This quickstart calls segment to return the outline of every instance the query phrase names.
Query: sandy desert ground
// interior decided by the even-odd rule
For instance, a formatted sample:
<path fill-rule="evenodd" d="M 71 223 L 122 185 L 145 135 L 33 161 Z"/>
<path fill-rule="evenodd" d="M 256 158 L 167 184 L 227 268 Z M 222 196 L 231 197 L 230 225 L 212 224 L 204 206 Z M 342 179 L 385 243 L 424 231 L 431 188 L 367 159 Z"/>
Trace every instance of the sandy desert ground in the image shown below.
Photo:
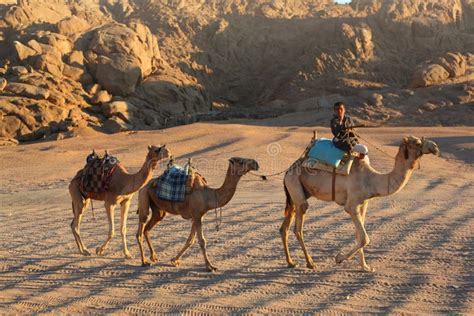
<path fill-rule="evenodd" d="M 92 148 L 108 151 L 117 156 L 130 171 L 137 171 L 144 160 L 147 144 L 166 143 L 181 163 L 192 156 L 212 187 L 222 183 L 228 157 L 235 156 L 255 158 L 260 162 L 262 173 L 272 173 L 286 168 L 304 149 L 315 128 L 320 136 L 329 136 L 328 128 L 311 126 L 312 112 L 261 121 L 234 121 L 222 123 L 200 123 L 152 132 L 124 133 L 107 136 L 88 133 L 66 140 L 0 148 L 0 313 L 108 313 L 201 312 L 215 314 L 240 312 L 274 314 L 289 314 L 313 312 L 456 313 L 474 313 L 474 204 L 473 199 L 474 127 L 431 127 L 415 128 L 391 127 L 360 130 L 367 139 L 394 155 L 403 135 L 425 136 L 438 142 L 442 152 L 441 157 L 426 155 L 405 189 L 394 196 L 374 200 L 370 203 L 366 227 L 372 240 L 366 251 L 368 262 L 377 270 L 373 273 L 360 272 L 357 258 L 339 265 L 334 264 L 334 257 L 341 249 L 347 250 L 354 242 L 354 228 L 349 216 L 335 204 L 311 200 L 305 227 L 306 241 L 318 267 L 314 271 L 306 269 L 302 252 L 294 236 L 290 235 L 290 249 L 300 264 L 296 269 L 287 269 L 278 229 L 283 219 L 284 197 L 281 175 L 264 182 L 248 174 L 243 178 L 232 201 L 223 210 L 223 223 L 220 231 L 216 232 L 213 212 L 204 217 L 209 256 L 220 269 L 214 273 L 206 273 L 198 244 L 192 246 L 178 269 L 168 263 L 183 245 L 189 233 L 190 222 L 170 215 L 153 230 L 153 239 L 160 257 L 158 263 L 148 268 L 141 267 L 135 237 L 137 221 L 135 196 L 129 216 L 128 241 L 134 260 L 123 259 L 119 230 L 104 256 L 84 257 L 78 253 L 70 228 L 72 213 L 67 184 Z M 95 202 L 95 221 L 89 208 L 82 225 L 83 240 L 91 250 L 104 241 L 108 229 L 103 204 Z M 387 173 L 394 163 L 391 159 L 369 146 L 372 166 Z"/>

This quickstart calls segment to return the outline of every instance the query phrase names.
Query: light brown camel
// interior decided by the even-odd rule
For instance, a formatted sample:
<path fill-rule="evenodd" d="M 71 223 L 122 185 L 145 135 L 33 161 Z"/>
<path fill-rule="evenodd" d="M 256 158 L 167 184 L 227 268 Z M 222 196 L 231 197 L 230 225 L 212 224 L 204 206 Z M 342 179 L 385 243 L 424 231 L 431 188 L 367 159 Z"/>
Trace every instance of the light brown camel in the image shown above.
<path fill-rule="evenodd" d="M 145 258 L 143 248 L 143 236 L 144 234 L 150 250 L 150 257 L 151 261 L 156 262 L 158 258 L 156 253 L 151 243 L 149 235 L 150 230 L 169 213 L 175 215 L 180 215 L 185 219 L 192 219 L 192 225 L 190 234 L 183 248 L 171 262 L 175 266 L 180 265 L 180 259 L 185 252 L 195 241 L 196 233 L 204 258 L 206 267 L 210 272 L 217 269 L 210 261 L 207 255 L 206 248 L 206 241 L 203 234 L 202 222 L 202 218 L 208 211 L 225 205 L 230 201 L 234 194 L 238 183 L 242 176 L 252 170 L 259 170 L 258 162 L 252 159 L 238 158 L 229 158 L 229 165 L 224 182 L 220 188 L 216 189 L 211 188 L 205 185 L 205 181 L 193 181 L 198 184 L 194 186 L 192 192 L 186 196 L 184 202 L 172 202 L 160 199 L 156 195 L 156 188 L 153 188 L 152 181 L 139 191 L 139 225 L 137 233 L 137 238 L 141 254 L 142 265 L 146 266 L 151 264 Z M 150 220 L 147 223 L 150 207 L 152 211 Z"/>
<path fill-rule="evenodd" d="M 364 271 L 374 271 L 365 261 L 363 248 L 369 244 L 369 238 L 364 226 L 366 213 L 369 200 L 373 198 L 395 194 L 405 186 L 410 178 L 422 155 L 430 153 L 439 155 L 438 146 L 432 141 L 411 136 L 403 139 L 396 157 L 393 170 L 386 174 L 379 173 L 369 165 L 367 157 L 363 159 L 356 158 L 353 164 L 351 172 L 348 176 L 336 175 L 335 188 L 335 202 L 339 205 L 344 206 L 345 211 L 350 214 L 356 230 L 356 245 L 347 254 L 339 253 L 336 257 L 336 263 L 340 263 L 345 260 L 351 258 L 359 251 L 360 265 Z M 308 268 L 313 269 L 314 265 L 313 261 L 307 250 L 304 242 L 303 231 L 304 220 L 308 205 L 307 199 L 312 196 L 324 201 L 332 201 L 332 173 L 327 171 L 309 170 L 301 167 L 301 160 L 297 160 L 284 177 L 284 185 L 287 201 L 284 220 L 280 229 L 282 239 L 288 267 L 295 267 L 296 265 L 291 257 L 288 246 L 288 229 L 296 216 L 294 232 L 305 255 Z"/>
<path fill-rule="evenodd" d="M 96 248 L 96 252 L 99 256 L 103 254 L 114 235 L 114 212 L 115 208 L 119 203 L 121 206 L 121 231 L 123 246 L 123 250 L 126 258 L 131 258 L 127 245 L 126 239 L 128 210 L 134 193 L 144 186 L 153 177 L 153 172 L 160 160 L 168 158 L 171 154 L 169 150 L 164 146 L 148 146 L 148 152 L 144 163 L 139 171 L 135 174 L 129 174 L 123 167 L 119 166 L 111 177 L 110 184 L 106 192 L 98 194 L 94 199 L 104 201 L 109 224 L 109 232 L 108 237 L 102 246 Z M 90 252 L 84 245 L 81 239 L 80 232 L 80 225 L 83 214 L 90 202 L 90 198 L 85 198 L 80 188 L 81 177 L 77 176 L 84 170 L 80 170 L 69 185 L 69 190 L 72 200 L 72 205 L 74 216 L 71 226 L 74 237 L 80 253 L 89 256 Z"/>

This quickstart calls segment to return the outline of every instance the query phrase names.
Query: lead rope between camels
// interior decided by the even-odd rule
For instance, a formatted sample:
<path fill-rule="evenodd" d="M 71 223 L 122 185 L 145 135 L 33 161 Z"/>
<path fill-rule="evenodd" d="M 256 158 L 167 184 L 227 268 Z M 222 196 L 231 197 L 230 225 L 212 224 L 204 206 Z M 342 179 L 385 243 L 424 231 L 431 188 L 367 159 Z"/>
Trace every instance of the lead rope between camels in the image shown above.
<path fill-rule="evenodd" d="M 287 168 L 280 172 L 268 175 L 261 175 L 251 172 L 247 172 L 250 174 L 254 176 L 259 177 L 264 181 L 268 180 L 269 177 L 272 177 L 285 173 L 291 169 L 295 164 L 297 162 L 302 158 L 306 156 L 312 146 L 310 145 L 311 146 L 307 146 L 303 152 L 302 152 L 298 158 L 295 163 L 292 164 Z M 317 136 L 317 131 L 313 131 L 313 136 L 311 142 L 312 143 L 316 140 Z"/>

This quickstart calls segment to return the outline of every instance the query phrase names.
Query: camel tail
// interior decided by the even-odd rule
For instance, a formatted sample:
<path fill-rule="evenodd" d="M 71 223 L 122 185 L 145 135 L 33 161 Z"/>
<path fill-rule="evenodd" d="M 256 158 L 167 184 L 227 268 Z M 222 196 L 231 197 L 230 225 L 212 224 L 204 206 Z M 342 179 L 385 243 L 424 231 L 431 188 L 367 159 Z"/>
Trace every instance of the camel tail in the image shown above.
<path fill-rule="evenodd" d="M 293 203 L 290 195 L 285 183 L 284 182 L 284 187 L 286 198 L 286 203 L 284 216 L 287 217 L 288 217 L 295 211 L 295 207 Z"/>

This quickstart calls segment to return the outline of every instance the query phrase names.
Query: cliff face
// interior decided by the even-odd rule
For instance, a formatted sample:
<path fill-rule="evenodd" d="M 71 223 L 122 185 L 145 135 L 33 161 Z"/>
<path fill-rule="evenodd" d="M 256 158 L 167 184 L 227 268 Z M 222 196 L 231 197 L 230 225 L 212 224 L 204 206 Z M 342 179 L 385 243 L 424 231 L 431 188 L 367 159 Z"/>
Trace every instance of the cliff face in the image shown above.
<path fill-rule="evenodd" d="M 344 100 L 352 106 L 354 115 L 369 121 L 389 121 L 395 124 L 418 124 L 420 114 L 430 119 L 429 124 L 469 124 L 469 120 L 457 119 L 457 115 L 446 115 L 473 103 L 474 0 L 392 0 L 355 0 L 349 5 L 335 5 L 333 1 L 297 0 L 166 0 L 51 1 L 20 0 L 15 4 L 0 5 L 0 56 L 2 60 L 1 76 L 5 86 L 0 101 L 1 136 L 29 140 L 72 133 L 77 126 L 94 125 L 115 131 L 132 128 L 155 128 L 194 121 L 197 113 L 205 113 L 215 105 L 233 113 L 258 111 L 266 113 L 329 107 L 334 100 Z M 24 92 L 15 83 L 41 87 L 50 93 L 46 98 Z M 57 108 L 54 115 L 46 115 L 50 108 Z M 112 113 L 109 108 L 122 109 Z M 112 102 L 123 102 L 119 107 Z"/>

